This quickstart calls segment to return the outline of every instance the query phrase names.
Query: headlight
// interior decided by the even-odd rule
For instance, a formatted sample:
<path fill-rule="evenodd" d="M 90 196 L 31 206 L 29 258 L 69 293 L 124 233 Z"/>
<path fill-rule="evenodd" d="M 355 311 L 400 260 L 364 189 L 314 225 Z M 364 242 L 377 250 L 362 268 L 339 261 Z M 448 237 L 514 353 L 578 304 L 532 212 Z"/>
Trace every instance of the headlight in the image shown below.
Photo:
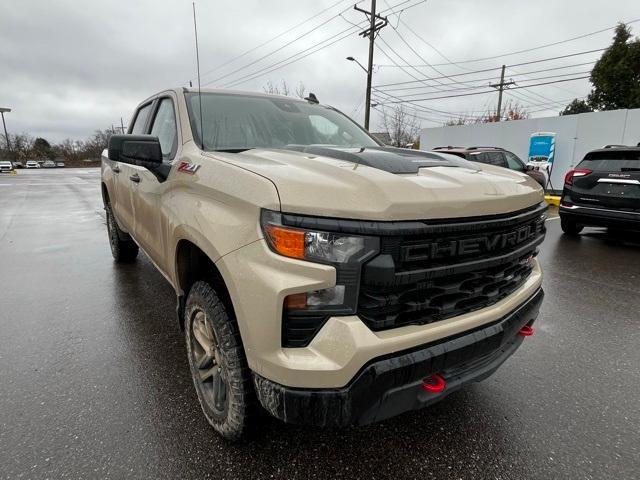
<path fill-rule="evenodd" d="M 261 224 L 267 242 L 272 250 L 284 256 L 321 263 L 337 264 L 359 262 L 366 256 L 370 256 L 370 252 L 376 252 L 378 247 L 378 240 L 375 238 L 301 229 L 295 227 L 282 225 L 280 213 L 263 210 L 261 218 Z"/>
<path fill-rule="evenodd" d="M 300 227 L 283 223 L 283 214 L 263 209 L 261 216 L 261 226 L 267 243 L 273 252 L 287 257 L 335 266 L 336 272 L 336 284 L 329 288 L 292 294 L 285 297 L 283 304 L 282 345 L 286 347 L 301 347 L 307 345 L 330 316 L 355 314 L 356 309 L 362 264 L 376 255 L 379 250 L 379 238 L 346 234 Z M 312 219 L 314 224 L 327 226 L 327 221 L 335 225 L 335 221 L 320 218 Z"/>

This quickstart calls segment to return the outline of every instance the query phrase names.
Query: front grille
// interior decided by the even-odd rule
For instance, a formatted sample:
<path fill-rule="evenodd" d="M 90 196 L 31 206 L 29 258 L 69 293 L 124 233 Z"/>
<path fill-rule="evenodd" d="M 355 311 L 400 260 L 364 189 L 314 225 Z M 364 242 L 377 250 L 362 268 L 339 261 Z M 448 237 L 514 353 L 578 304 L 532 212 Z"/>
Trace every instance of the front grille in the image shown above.
<path fill-rule="evenodd" d="M 531 273 L 538 246 L 544 238 L 544 221 L 539 208 L 528 214 L 517 213 L 511 218 L 503 216 L 477 221 L 442 223 L 433 226 L 431 233 L 422 228 L 419 233 L 389 234 L 381 238 L 381 254 L 363 267 L 357 311 L 360 318 L 374 331 L 414 324 L 428 324 L 487 307 L 506 297 L 522 286 Z"/>

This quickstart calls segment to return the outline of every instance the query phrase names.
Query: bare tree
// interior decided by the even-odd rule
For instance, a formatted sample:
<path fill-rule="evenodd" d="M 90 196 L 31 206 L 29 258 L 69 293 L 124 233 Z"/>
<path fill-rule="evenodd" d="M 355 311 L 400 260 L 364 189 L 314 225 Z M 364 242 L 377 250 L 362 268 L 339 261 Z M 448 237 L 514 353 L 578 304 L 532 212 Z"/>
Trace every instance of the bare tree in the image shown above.
<path fill-rule="evenodd" d="M 295 90 L 296 96 L 301 99 L 304 99 L 306 95 L 306 89 L 305 85 L 301 82 L 299 82 L 299 83 Z"/>
<path fill-rule="evenodd" d="M 114 131 L 107 129 L 105 130 L 96 130 L 92 136 L 83 144 L 82 154 L 89 159 L 100 159 L 103 150 L 108 147 L 109 140 Z"/>
<path fill-rule="evenodd" d="M 420 129 L 420 125 L 415 114 L 408 111 L 404 105 L 398 104 L 390 113 L 387 109 L 383 109 L 383 125 L 390 137 L 393 146 L 402 147 L 415 142 L 418 137 Z"/>
<path fill-rule="evenodd" d="M 34 143 L 34 138 L 30 135 L 26 133 L 19 134 L 9 134 L 9 140 L 11 151 L 7 150 L 7 145 L 6 138 L 2 134 L 2 140 L 0 144 L 0 159 L 15 160 L 25 160 L 29 159 Z"/>
<path fill-rule="evenodd" d="M 520 120 L 529 118 L 529 114 L 522 105 L 517 102 L 513 102 L 511 101 L 506 102 L 499 116 L 497 110 L 489 110 L 484 114 L 476 118 L 475 123 L 490 123 L 500 121 L 500 120 L 505 121 Z"/>
<path fill-rule="evenodd" d="M 269 80 L 263 88 L 264 92 L 270 94 L 288 96 L 292 96 L 294 95 L 304 100 L 306 89 L 305 85 L 300 81 L 294 92 L 290 87 L 284 79 L 282 79 L 280 84 L 276 84 Z"/>
<path fill-rule="evenodd" d="M 456 118 L 452 118 L 446 121 L 444 125 L 447 126 L 457 126 L 466 125 L 472 123 L 474 123 L 472 119 L 467 116 L 461 115 Z"/>

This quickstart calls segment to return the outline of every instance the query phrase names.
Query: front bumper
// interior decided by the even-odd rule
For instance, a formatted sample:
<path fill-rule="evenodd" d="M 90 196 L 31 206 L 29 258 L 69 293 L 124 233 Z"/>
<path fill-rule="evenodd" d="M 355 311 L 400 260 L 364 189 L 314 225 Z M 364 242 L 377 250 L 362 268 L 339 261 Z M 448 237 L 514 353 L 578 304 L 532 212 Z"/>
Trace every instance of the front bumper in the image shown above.
<path fill-rule="evenodd" d="M 389 418 L 407 411 L 419 409 L 442 399 L 465 384 L 482 380 L 491 375 L 521 345 L 523 338 L 517 334 L 524 325 L 531 325 L 537 316 L 544 295 L 541 287 L 536 293 L 508 315 L 489 325 L 409 350 L 377 358 L 365 365 L 349 384 L 343 388 L 333 389 L 302 389 L 283 386 L 254 373 L 254 383 L 258 397 L 264 408 L 276 417 L 288 423 L 327 426 L 363 425 Z M 436 372 L 446 380 L 446 387 L 441 393 L 431 393 L 421 389 L 422 380 Z"/>
<path fill-rule="evenodd" d="M 483 309 L 424 325 L 412 325 L 376 332 L 370 330 L 357 315 L 332 317 L 328 320 L 306 348 L 284 348 L 281 344 L 281 322 L 283 301 L 287 295 L 335 286 L 337 273 L 332 266 L 302 261 L 281 256 L 271 252 L 265 241 L 260 240 L 224 256 L 216 264 L 225 280 L 232 301 L 250 369 L 260 376 L 278 384 L 297 389 L 340 389 L 348 385 L 363 367 L 376 359 L 436 342 L 491 324 L 508 315 L 534 295 L 542 284 L 542 274 L 537 261 L 531 274 L 520 288 L 504 299 Z"/>
<path fill-rule="evenodd" d="M 640 212 L 635 212 L 602 208 L 588 207 L 575 205 L 567 206 L 561 204 L 559 210 L 560 217 L 582 225 L 605 227 L 624 229 L 640 230 Z"/>

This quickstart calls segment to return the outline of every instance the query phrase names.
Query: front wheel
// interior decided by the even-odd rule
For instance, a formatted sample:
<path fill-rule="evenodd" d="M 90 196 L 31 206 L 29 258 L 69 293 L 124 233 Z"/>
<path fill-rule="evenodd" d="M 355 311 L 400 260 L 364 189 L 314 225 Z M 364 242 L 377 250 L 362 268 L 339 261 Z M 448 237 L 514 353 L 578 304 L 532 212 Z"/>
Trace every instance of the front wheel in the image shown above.
<path fill-rule="evenodd" d="M 582 230 L 583 230 L 584 226 L 569 220 L 561 218 L 561 228 L 564 233 L 568 235 L 575 236 L 579 235 Z"/>
<path fill-rule="evenodd" d="M 105 206 L 107 228 L 111 252 L 115 261 L 119 263 L 131 263 L 137 256 L 139 251 L 139 247 L 128 234 L 119 228 L 115 219 L 110 205 Z"/>
<path fill-rule="evenodd" d="M 255 412 L 256 403 L 250 374 L 236 322 L 214 289 L 207 282 L 197 281 L 190 290 L 185 307 L 185 334 L 189 365 L 199 401 L 206 419 L 218 433 L 228 440 L 237 440 L 245 433 Z"/>

